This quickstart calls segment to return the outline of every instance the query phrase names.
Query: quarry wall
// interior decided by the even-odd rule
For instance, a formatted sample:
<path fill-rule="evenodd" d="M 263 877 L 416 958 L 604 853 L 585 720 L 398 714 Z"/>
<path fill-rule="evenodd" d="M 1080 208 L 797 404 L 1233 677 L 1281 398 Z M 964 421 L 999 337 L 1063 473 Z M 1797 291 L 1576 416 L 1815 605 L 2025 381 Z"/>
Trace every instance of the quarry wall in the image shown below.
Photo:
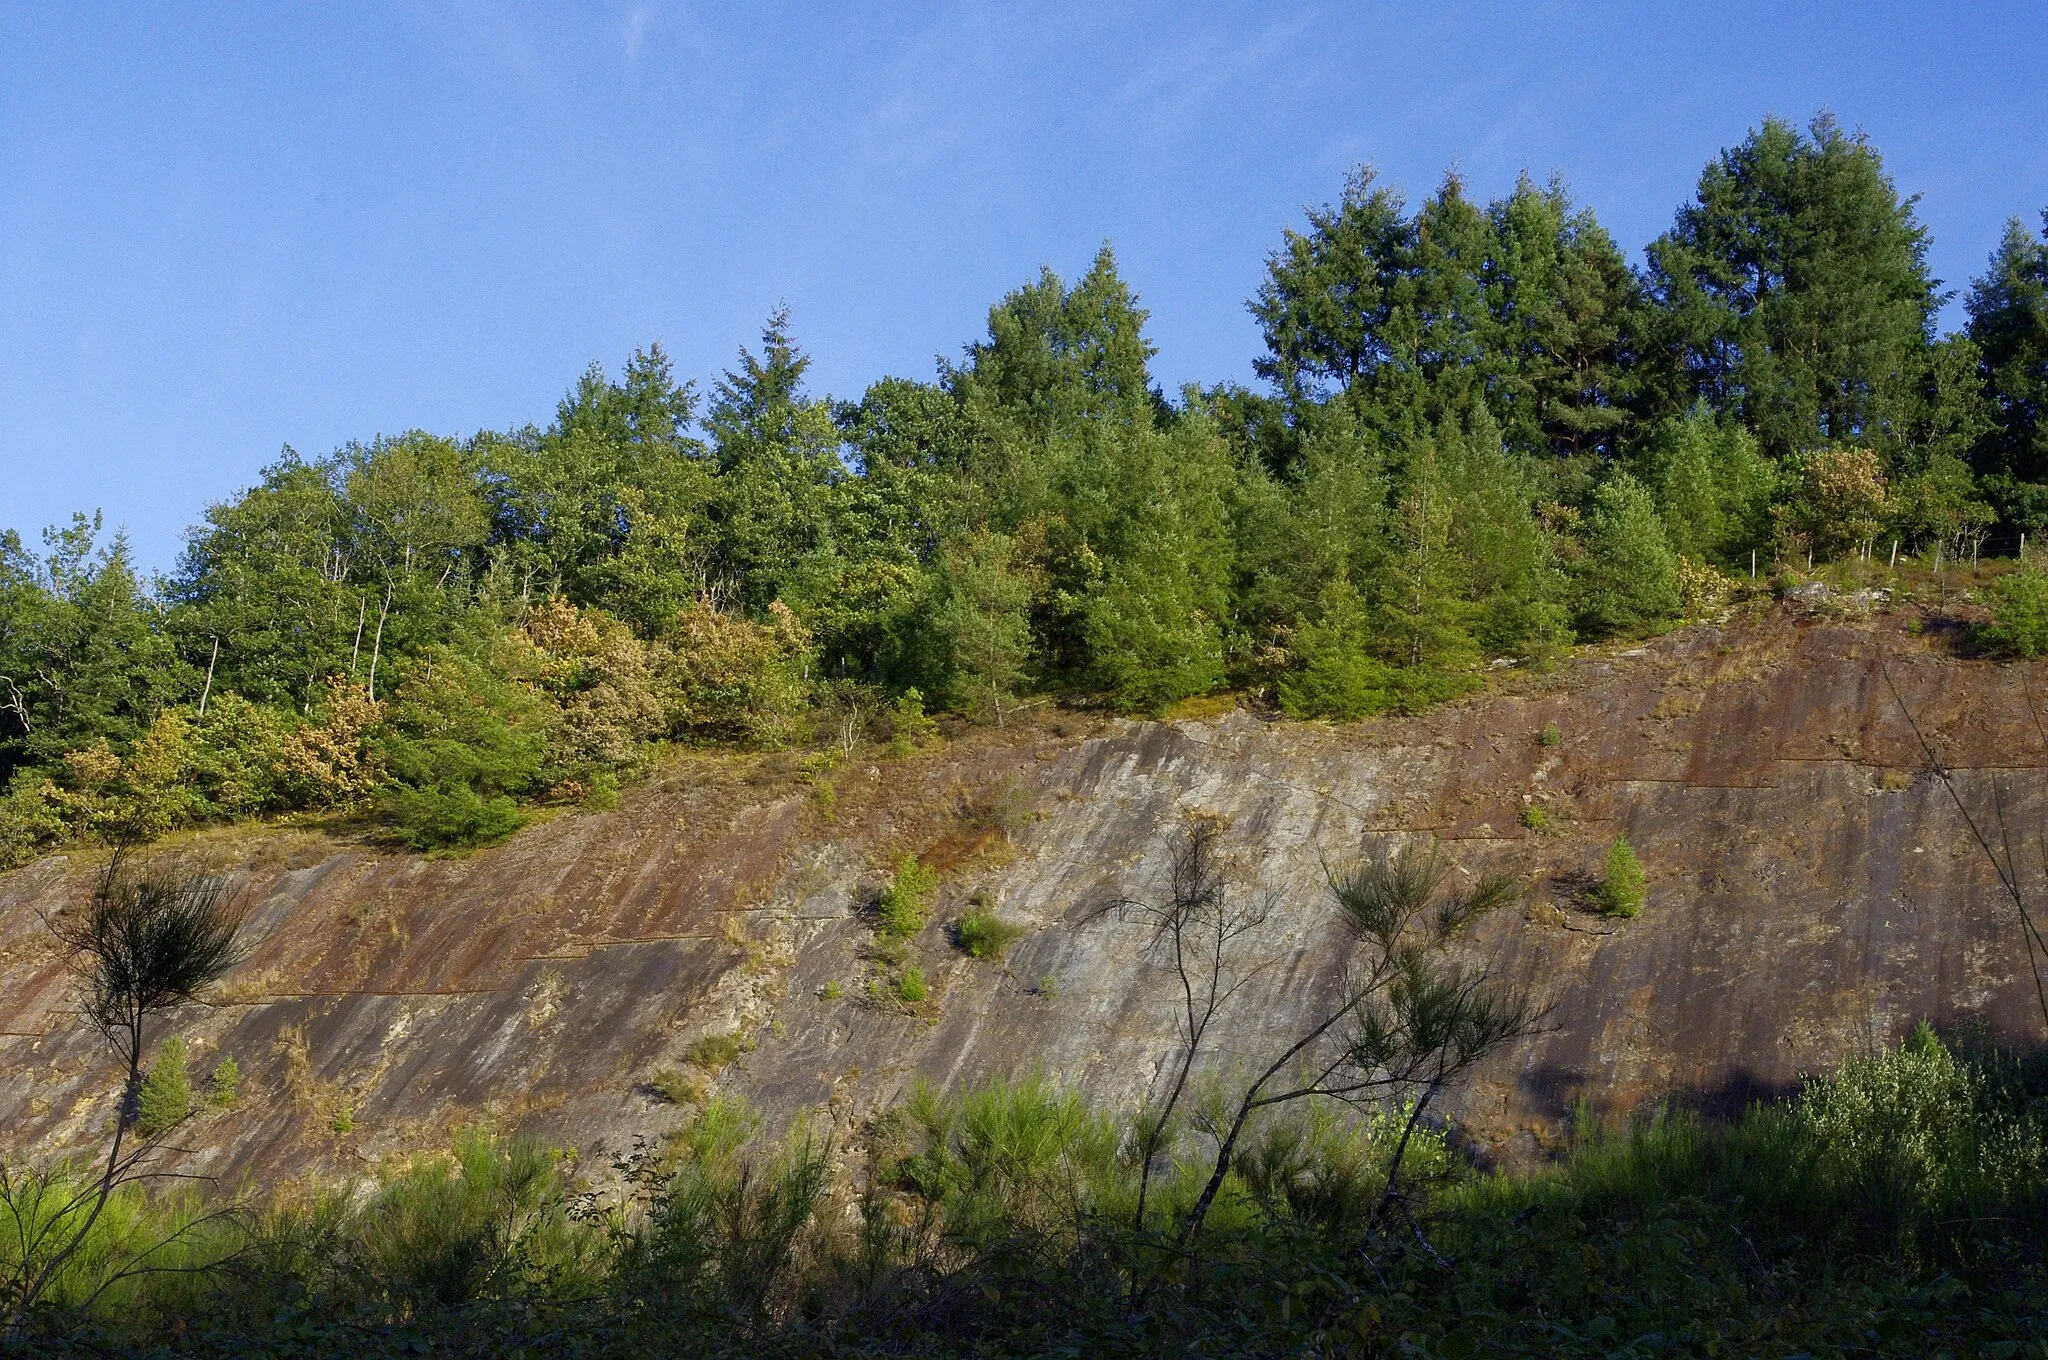
<path fill-rule="evenodd" d="M 1326 869 L 1408 838 L 1436 838 L 1463 873 L 1512 872 L 1528 892 L 1460 945 L 1549 1004 L 1544 1029 L 1491 1061 L 1448 1105 L 1480 1151 L 1514 1160 L 1542 1154 L 1576 1104 L 1623 1112 L 1666 1097 L 1726 1107 L 1893 1040 L 1918 1020 L 1975 1025 L 2006 1043 L 2039 1042 L 2042 1021 L 2012 905 L 1904 717 L 1911 712 L 1981 825 L 2008 829 L 2024 887 L 2044 889 L 2042 669 L 1964 659 L 1915 616 L 1821 617 L 1780 606 L 1636 647 L 1579 655 L 1544 676 L 1515 671 L 1475 698 L 1428 715 L 1341 726 L 1270 721 L 1242 708 L 1158 723 L 1036 709 L 1010 730 L 977 730 L 899 760 L 864 751 L 815 781 L 789 757 L 679 755 L 610 812 L 564 812 L 465 859 L 426 859 L 310 828 L 241 829 L 188 838 L 174 850 L 234 868 L 253 951 L 213 1000 L 174 1014 L 197 1076 L 231 1053 L 245 1075 L 243 1099 L 180 1133 L 189 1165 L 226 1175 L 330 1174 L 424 1145 L 480 1116 L 597 1152 L 661 1133 L 685 1117 L 674 1079 L 713 1088 L 702 1039 L 734 1034 L 748 1050 L 714 1079 L 780 1124 L 808 1111 L 844 1135 L 920 1078 L 946 1085 L 1037 1071 L 1112 1104 L 1140 1098 L 1177 1050 L 1176 1008 L 1143 925 L 1100 913 L 1109 900 L 1157 891 L 1166 831 L 1190 811 L 1223 817 L 1238 890 L 1270 894 L 1276 907 L 1246 947 L 1257 970 L 1228 1013 L 1214 1061 L 1223 1070 L 1277 1053 L 1340 984 L 1352 957 L 1323 888 Z M 0 1140 L 13 1155 L 90 1146 L 114 1111 L 115 1064 L 70 1006 L 70 979 L 41 919 L 86 898 L 101 858 L 55 855 L 0 878 Z M 933 922 L 908 947 L 933 989 L 919 1007 L 869 997 L 872 898 L 906 851 L 942 870 Z M 1586 908 L 1582 887 L 1623 830 L 1639 850 L 1651 882 L 1640 917 L 1613 921 Z M 967 958 L 946 931 L 972 900 L 1026 929 L 1002 963 Z"/>

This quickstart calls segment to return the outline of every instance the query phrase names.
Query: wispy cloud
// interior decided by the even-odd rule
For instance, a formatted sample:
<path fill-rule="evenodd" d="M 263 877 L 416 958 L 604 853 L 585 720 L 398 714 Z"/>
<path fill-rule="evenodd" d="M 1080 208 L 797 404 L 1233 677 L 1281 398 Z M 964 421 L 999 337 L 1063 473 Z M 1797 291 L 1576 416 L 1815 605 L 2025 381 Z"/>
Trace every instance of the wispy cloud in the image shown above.
<path fill-rule="evenodd" d="M 623 24 L 624 45 L 626 60 L 630 63 L 638 60 L 646 38 L 654 23 L 658 9 L 653 3 L 639 3 L 629 6 Z"/>

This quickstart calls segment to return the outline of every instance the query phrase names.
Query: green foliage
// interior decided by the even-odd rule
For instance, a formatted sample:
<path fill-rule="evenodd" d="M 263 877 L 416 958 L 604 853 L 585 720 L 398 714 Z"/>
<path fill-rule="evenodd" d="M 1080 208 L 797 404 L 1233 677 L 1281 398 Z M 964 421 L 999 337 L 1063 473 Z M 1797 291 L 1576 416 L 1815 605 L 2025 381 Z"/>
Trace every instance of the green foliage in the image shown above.
<path fill-rule="evenodd" d="M 1706 406 L 1696 406 L 1681 418 L 1659 425 L 1643 458 L 1645 477 L 1654 491 L 1668 543 L 1676 554 L 1734 569 L 1746 567 L 1749 551 L 1768 546 L 1770 497 L 1777 481 L 1773 466 L 1763 457 L 1755 437 L 1738 422 L 1716 419 Z"/>
<path fill-rule="evenodd" d="M 2048 575 L 2034 568 L 2021 568 L 1997 577 L 1989 589 L 1992 622 L 1980 629 L 1981 638 L 1992 649 L 2008 656 L 2032 658 L 2048 653 Z"/>
<path fill-rule="evenodd" d="M 972 958 L 1001 961 L 1009 946 L 1026 933 L 1023 926 L 1001 920 L 993 910 L 977 904 L 970 908 L 954 926 L 955 944 Z"/>
<path fill-rule="evenodd" d="M 207 1099 L 210 1104 L 220 1109 L 230 1107 L 239 1099 L 242 1076 L 239 1066 L 231 1054 L 223 1057 L 215 1066 L 209 1077 Z"/>
<path fill-rule="evenodd" d="M 1325 587 L 1318 601 L 1317 616 L 1299 627 L 1290 647 L 1297 665 L 1281 676 L 1278 685 L 1280 707 L 1291 716 L 1349 721 L 1391 708 L 1398 699 L 1388 665 L 1368 651 L 1369 617 L 1362 595 L 1342 576 Z"/>
<path fill-rule="evenodd" d="M 191 1115 L 193 1108 L 192 1092 L 186 1068 L 186 1049 L 183 1039 L 168 1035 L 159 1046 L 158 1051 L 141 1084 L 136 1105 L 136 1127 L 147 1137 L 157 1137 L 171 1130 Z"/>
<path fill-rule="evenodd" d="M 1967 297 L 1968 337 L 1980 356 L 1980 375 L 1991 404 L 1991 426 L 1980 453 L 1984 470 L 1996 479 L 2007 520 L 2037 534 L 2048 522 L 2040 485 L 2048 475 L 2048 210 L 2044 210 L 2039 237 L 2030 234 L 2019 219 L 2010 220 L 1983 276 L 1973 282 Z"/>
<path fill-rule="evenodd" d="M 515 799 L 539 784 L 555 715 L 531 687 L 517 679 L 524 652 L 512 638 L 500 635 L 480 644 L 481 657 L 450 647 L 435 650 L 409 671 L 395 696 L 380 753 L 395 783 L 383 801 L 398 838 L 417 849 L 487 844 L 507 836 L 524 821 Z"/>
<path fill-rule="evenodd" d="M 1548 748 L 1555 748 L 1561 744 L 1561 732 L 1555 720 L 1547 720 L 1538 737 L 1539 745 Z"/>
<path fill-rule="evenodd" d="M 416 1157 L 384 1176 L 350 1226 L 351 1246 L 369 1293 L 393 1309 L 409 1311 L 510 1295 L 570 1297 L 597 1284 L 606 1263 L 606 1244 L 578 1224 L 562 1171 L 562 1154 L 528 1139 L 501 1139 L 473 1126 L 456 1132 L 452 1155 Z"/>
<path fill-rule="evenodd" d="M 925 865 L 913 855 L 906 854 L 898 862 L 891 881 L 880 896 L 878 910 L 881 933 L 886 937 L 907 938 L 916 934 L 923 928 L 938 886 L 938 872 Z"/>
<path fill-rule="evenodd" d="M 0 532 L 0 863 L 14 865 L 65 839 L 145 840 L 206 822 L 304 811 L 380 817 L 398 841 L 427 851 L 486 844 L 513 834 L 536 800 L 608 808 L 666 741 L 771 749 L 885 737 L 899 754 L 928 739 L 932 709 L 1007 724 L 1029 695 L 1147 715 L 1225 686 L 1272 694 L 1288 715 L 1343 720 L 1446 702 L 1484 683 L 1489 660 L 1540 661 L 1577 637 L 1636 636 L 1719 609 L 1724 573 L 1863 550 L 1881 534 L 1961 555 L 2048 526 L 2048 239 L 2014 222 L 1968 295 L 1969 333 L 1936 339 L 1926 233 L 1869 142 L 1823 116 L 1802 131 L 1770 118 L 1708 165 L 1639 279 L 1597 218 L 1553 180 L 1482 201 L 1455 172 L 1413 203 L 1363 168 L 1276 244 L 1251 307 L 1263 337 L 1259 392 L 1229 384 L 1167 396 L 1153 382 L 1147 312 L 1107 246 L 1070 282 L 1048 268 L 990 307 L 986 332 L 925 382 L 890 377 L 837 404 L 806 392 L 810 363 L 781 310 L 701 401 L 657 345 L 577 376 L 547 424 L 455 440 L 415 430 L 307 458 L 289 450 L 196 524 L 174 573 L 146 582 L 121 539 L 84 514 L 45 532 L 38 552 Z"/>
<path fill-rule="evenodd" d="M 747 1049 L 743 1035 L 735 1031 L 704 1034 L 691 1045 L 686 1056 L 690 1063 L 708 1073 L 715 1075 L 738 1058 Z"/>
<path fill-rule="evenodd" d="M 1578 567 L 1580 589 L 1579 628 L 1593 636 L 1637 636 L 1657 630 L 1677 617 L 1680 607 L 1677 558 L 1670 548 L 1650 494 L 1628 473 L 1616 473 L 1597 489 L 1586 523 L 1586 552 Z"/>
<path fill-rule="evenodd" d="M 1646 879 L 1637 853 L 1624 834 L 1618 837 L 1610 846 L 1605 859 L 1603 876 L 1595 895 L 1604 911 L 1611 916 L 1632 918 L 1638 915 L 1646 899 Z"/>
<path fill-rule="evenodd" d="M 2048 1322 L 2039 1304 L 2043 1127 L 2037 1073 L 2009 1057 L 1951 1050 L 1924 1027 L 1905 1042 L 1720 1123 L 1669 1111 L 1618 1124 L 1585 1117 L 1557 1156 L 1523 1172 L 1481 1173 L 1463 1165 L 1443 1131 L 1408 1125 L 1409 1107 L 1277 1106 L 1242 1143 L 1217 1214 L 1172 1256 L 1204 1287 L 1130 1290 L 1197 1187 L 1208 1135 L 1199 1119 L 1174 1128 L 1154 1177 L 1155 1207 L 1137 1229 L 1133 1129 L 1038 1076 L 941 1093 L 925 1085 L 874 1120 L 856 1194 L 829 1197 L 831 1148 L 804 1123 L 772 1143 L 743 1104 L 712 1098 L 669 1138 L 621 1157 L 617 1195 L 577 1196 L 572 1162 L 536 1144 L 465 1129 L 448 1153 L 389 1164 L 369 1185 L 285 1196 L 209 1221 L 198 1197 L 126 1190 L 111 1201 L 50 1300 L 92 1309 L 27 1317 L 17 1338 L 26 1354 L 141 1354 L 159 1349 L 175 1318 L 180 1347 L 201 1355 L 346 1350 L 370 1355 L 522 1348 L 562 1355 L 901 1353 L 1123 1353 L 1136 1330 L 1214 1355 L 1311 1351 L 1334 1336 L 1392 1334 L 1435 1352 L 1603 1356 L 1648 1337 L 1680 1353 L 1827 1352 L 1843 1338 L 1881 1353 L 2001 1353 Z M 0 1270 L 50 1217 L 77 1211 L 84 1172 L 64 1166 L 0 1177 Z M 1406 1135 L 1403 1182 L 1413 1216 L 1377 1213 L 1391 1155 Z M 111 1279 L 124 1260 L 158 1242 L 165 1271 Z M 927 1308 L 935 1268 L 973 1307 Z"/>
<path fill-rule="evenodd" d="M 1654 353 L 1669 357 L 1670 369 L 1654 376 L 1665 400 L 1684 407 L 1698 398 L 1741 417 L 1770 456 L 1782 458 L 1828 444 L 1869 443 L 1911 424 L 1920 398 L 1911 376 L 1927 369 L 1929 333 L 1939 298 L 1924 263 L 1929 240 L 1910 199 L 1899 196 L 1873 145 L 1823 114 L 1804 132 L 1770 117 L 1740 145 L 1722 152 L 1701 174 L 1695 199 L 1680 208 L 1674 227 L 1649 246 L 1648 287 L 1657 306 L 1647 317 Z"/>
<path fill-rule="evenodd" d="M 918 1005 L 926 1001 L 929 995 L 929 986 L 920 967 L 912 965 L 905 969 L 894 985 L 893 990 L 897 999 L 907 1005 Z"/>
<path fill-rule="evenodd" d="M 2014 1102 L 1956 1056 L 1923 1021 L 1898 1049 L 1846 1063 L 1830 1077 L 1811 1079 L 1803 1087 L 1799 1107 L 1802 1122 L 1820 1153 L 1819 1175 L 1891 1217 L 1909 1219 L 2006 1201 L 2038 1182 L 2044 1158 L 2044 1131 L 2038 1114 Z"/>

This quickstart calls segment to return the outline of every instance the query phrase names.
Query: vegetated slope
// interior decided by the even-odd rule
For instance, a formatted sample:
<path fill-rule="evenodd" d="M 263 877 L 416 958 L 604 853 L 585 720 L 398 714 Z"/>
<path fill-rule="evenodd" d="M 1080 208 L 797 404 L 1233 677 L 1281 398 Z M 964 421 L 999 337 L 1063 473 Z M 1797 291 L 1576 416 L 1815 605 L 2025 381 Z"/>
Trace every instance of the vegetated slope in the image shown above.
<path fill-rule="evenodd" d="M 1662 1096 L 1737 1100 L 1895 1039 L 1917 1020 L 1978 1020 L 2006 1041 L 2040 1038 L 2033 984 L 2011 906 L 1893 700 L 1894 683 L 1982 821 L 1999 790 L 2027 878 L 2043 813 L 2042 735 L 2025 694 L 2041 668 L 1956 660 L 1897 617 L 1822 620 L 1781 608 L 1623 652 L 1590 655 L 1429 716 L 1340 727 L 1263 721 L 1249 712 L 1154 724 L 1051 714 L 899 760 L 858 753 L 822 789 L 785 758 L 683 757 L 613 812 L 567 814 L 465 860 L 395 855 L 305 832 L 238 833 L 191 844 L 241 866 L 255 947 L 214 1006 L 176 1014 L 196 1074 L 232 1054 L 245 1077 L 241 1099 L 178 1137 L 214 1172 L 322 1170 L 425 1144 L 454 1123 L 483 1116 L 596 1150 L 669 1129 L 713 1079 L 782 1122 L 813 1106 L 840 1131 L 923 1076 L 945 1085 L 1037 1068 L 1110 1103 L 1138 1098 L 1177 1044 L 1174 1003 L 1140 926 L 1100 914 L 1110 899 L 1155 891 L 1165 830 L 1191 811 L 1227 817 L 1243 891 L 1273 893 L 1278 906 L 1247 950 L 1262 966 L 1221 1026 L 1220 1066 L 1274 1055 L 1341 977 L 1348 955 L 1322 891 L 1324 867 L 1418 834 L 1442 840 L 1463 870 L 1506 869 L 1528 876 L 1527 903 L 1484 924 L 1469 943 L 1553 1006 L 1546 1030 L 1494 1061 L 1449 1104 L 1481 1147 L 1518 1157 L 1549 1141 L 1576 1102 L 1619 1111 Z M 0 879 L 0 1128 L 18 1148 L 84 1147 L 113 1110 L 116 1081 L 99 1041 L 67 1006 L 69 980 L 38 916 L 84 897 L 98 864 L 89 856 L 53 856 Z M 905 851 L 942 871 L 931 920 L 896 961 L 877 961 L 868 907 Z M 1634 920 L 1607 919 L 1583 904 L 1585 882 L 1624 830 L 1649 871 L 1648 904 Z M 945 929 L 974 900 L 1026 929 L 1002 963 L 968 958 Z M 913 1005 L 885 986 L 915 964 L 931 993 Z M 718 1074 L 721 1045 L 700 1040 L 732 1034 L 751 1048 Z"/>

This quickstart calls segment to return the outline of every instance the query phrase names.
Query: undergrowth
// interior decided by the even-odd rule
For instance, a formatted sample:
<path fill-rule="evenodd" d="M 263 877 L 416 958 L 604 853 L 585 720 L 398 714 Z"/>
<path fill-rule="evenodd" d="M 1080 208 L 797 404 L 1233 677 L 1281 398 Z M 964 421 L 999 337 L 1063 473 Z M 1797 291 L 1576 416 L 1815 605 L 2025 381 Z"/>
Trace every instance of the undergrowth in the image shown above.
<path fill-rule="evenodd" d="M 1384 1194 L 1404 1112 L 1301 1106 L 1264 1123 L 1236 1160 L 1218 1207 L 1184 1246 L 1174 1233 L 1210 1166 L 1212 1121 L 1198 1112 L 1175 1131 L 1141 1218 L 1131 1127 L 1036 1077 L 943 1095 L 925 1087 L 872 1121 L 854 1146 L 805 1123 L 770 1141 L 742 1105 L 714 1097 L 680 1133 L 622 1156 L 606 1177 L 532 1142 L 465 1130 L 449 1153 L 389 1168 L 370 1184 L 292 1195 L 206 1223 L 164 1265 L 226 1258 L 213 1268 L 102 1280 L 106 1263 L 206 1212 L 196 1194 L 124 1192 L 47 1307 L 3 1343 L 13 1354 L 384 1355 L 1256 1355 L 2033 1354 L 2048 1340 L 2041 1072 L 2005 1054 L 1957 1050 L 1923 1028 L 1904 1043 L 1722 1123 L 1672 1109 L 1624 1123 L 1582 1117 L 1555 1162 L 1517 1175 L 1473 1170 L 1439 1129 L 1407 1148 L 1398 1198 Z M 58 1167 L 40 1198 L 17 1172 L 8 1206 L 43 1213 L 81 1173 Z M 0 1211 L 0 1263 L 16 1233 Z"/>

